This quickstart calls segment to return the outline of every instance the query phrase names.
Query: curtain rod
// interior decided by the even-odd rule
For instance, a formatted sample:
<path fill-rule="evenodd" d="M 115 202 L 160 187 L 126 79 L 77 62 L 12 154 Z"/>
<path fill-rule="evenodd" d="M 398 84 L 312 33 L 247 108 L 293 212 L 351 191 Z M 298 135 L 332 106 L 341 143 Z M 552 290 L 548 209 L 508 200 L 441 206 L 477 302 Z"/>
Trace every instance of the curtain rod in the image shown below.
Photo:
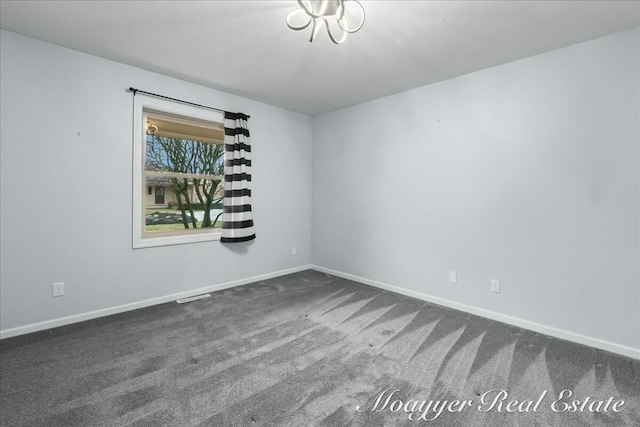
<path fill-rule="evenodd" d="M 133 93 L 134 97 L 138 92 L 140 93 L 160 98 L 169 100 L 186 104 L 199 107 L 208 109 L 224 113 L 227 111 L 220 109 L 195 103 L 165 96 L 149 92 L 143 91 L 129 86 L 128 90 Z M 247 119 L 251 117 L 247 115 Z"/>

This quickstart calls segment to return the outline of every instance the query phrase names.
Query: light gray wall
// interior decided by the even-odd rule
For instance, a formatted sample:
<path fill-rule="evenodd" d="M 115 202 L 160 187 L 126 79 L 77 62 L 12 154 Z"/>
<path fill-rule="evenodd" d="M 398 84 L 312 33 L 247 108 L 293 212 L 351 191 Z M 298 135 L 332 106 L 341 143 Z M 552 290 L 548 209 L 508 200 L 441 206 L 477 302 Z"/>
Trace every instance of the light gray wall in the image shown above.
<path fill-rule="evenodd" d="M 0 35 L 1 149 L 1 233 L 0 330 L 8 329 L 275 272 L 310 264 L 312 118 L 306 116 L 3 31 Z M 252 244 L 225 245 L 215 242 L 132 250 L 132 95 L 124 90 L 130 86 L 194 102 L 249 114 L 253 153 L 253 204 L 257 238 Z M 52 299 L 52 282 L 65 281 L 65 297 Z M 292 245 L 298 248 L 297 256 L 291 257 Z"/>
<path fill-rule="evenodd" d="M 449 80 L 316 117 L 314 124 L 313 177 L 313 263 L 319 266 L 574 333 L 640 349 L 639 221 L 640 71 L 639 59 L 640 32 L 636 29 Z M 501 279 L 502 294 L 490 293 L 490 279 Z M 448 270 L 458 271 L 458 285 L 448 284 Z"/>

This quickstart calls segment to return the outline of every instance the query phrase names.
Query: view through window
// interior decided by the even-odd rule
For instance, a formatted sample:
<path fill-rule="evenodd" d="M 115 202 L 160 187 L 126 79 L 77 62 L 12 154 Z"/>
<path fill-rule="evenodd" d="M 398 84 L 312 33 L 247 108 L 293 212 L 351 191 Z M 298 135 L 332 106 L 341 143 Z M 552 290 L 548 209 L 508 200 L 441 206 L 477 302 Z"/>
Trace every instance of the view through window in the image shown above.
<path fill-rule="evenodd" d="M 144 222 L 143 237 L 156 237 L 160 236 L 210 232 L 220 232 L 222 225 L 222 205 L 224 190 L 224 129 L 222 124 L 143 108 L 143 123 L 146 129 L 146 136 L 144 140 L 143 201 L 142 205 Z"/>

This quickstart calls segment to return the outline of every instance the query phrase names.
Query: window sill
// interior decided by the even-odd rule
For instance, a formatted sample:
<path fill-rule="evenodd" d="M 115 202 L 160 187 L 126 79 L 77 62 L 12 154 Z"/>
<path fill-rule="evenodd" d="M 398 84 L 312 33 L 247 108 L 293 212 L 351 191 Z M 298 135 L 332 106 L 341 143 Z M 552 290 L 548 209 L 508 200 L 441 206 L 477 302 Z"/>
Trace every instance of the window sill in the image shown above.
<path fill-rule="evenodd" d="M 209 233 L 188 234 L 169 236 L 164 236 L 140 238 L 134 238 L 133 245 L 133 249 L 137 249 L 153 247 L 177 245 L 213 241 L 220 241 L 221 232 L 211 232 Z"/>

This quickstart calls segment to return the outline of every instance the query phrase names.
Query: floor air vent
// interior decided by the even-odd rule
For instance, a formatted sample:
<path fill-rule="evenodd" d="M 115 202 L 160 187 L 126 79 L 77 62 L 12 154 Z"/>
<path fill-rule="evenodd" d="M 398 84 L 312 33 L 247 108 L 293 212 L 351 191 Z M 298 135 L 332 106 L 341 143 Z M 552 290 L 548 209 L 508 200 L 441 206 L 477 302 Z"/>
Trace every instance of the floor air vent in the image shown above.
<path fill-rule="evenodd" d="M 194 301 L 210 297 L 212 296 L 209 294 L 200 294 L 202 295 L 198 295 L 180 299 L 177 299 L 176 302 L 180 304 Z"/>

